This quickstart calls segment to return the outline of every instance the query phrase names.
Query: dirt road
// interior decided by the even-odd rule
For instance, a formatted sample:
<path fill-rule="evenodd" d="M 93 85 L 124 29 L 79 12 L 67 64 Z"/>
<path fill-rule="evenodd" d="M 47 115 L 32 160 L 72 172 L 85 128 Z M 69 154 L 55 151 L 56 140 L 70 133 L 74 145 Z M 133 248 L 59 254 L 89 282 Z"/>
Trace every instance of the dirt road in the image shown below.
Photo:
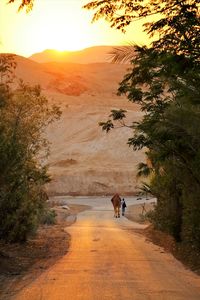
<path fill-rule="evenodd" d="M 144 299 L 161 300 L 188 299 L 186 300 L 200 299 L 200 277 L 185 269 L 182 264 L 175 260 L 170 254 L 166 253 L 159 247 L 145 241 L 145 237 L 133 232 L 133 228 L 144 226 L 127 220 L 126 218 L 114 219 L 112 207 L 109 199 L 86 199 L 78 199 L 76 203 L 82 203 L 93 206 L 93 209 L 79 214 L 78 218 L 76 223 L 66 229 L 72 236 L 72 242 L 68 254 L 23 290 L 14 298 L 18 300 L 135 300 Z M 133 204 L 134 200 L 128 199 L 127 204 Z"/>

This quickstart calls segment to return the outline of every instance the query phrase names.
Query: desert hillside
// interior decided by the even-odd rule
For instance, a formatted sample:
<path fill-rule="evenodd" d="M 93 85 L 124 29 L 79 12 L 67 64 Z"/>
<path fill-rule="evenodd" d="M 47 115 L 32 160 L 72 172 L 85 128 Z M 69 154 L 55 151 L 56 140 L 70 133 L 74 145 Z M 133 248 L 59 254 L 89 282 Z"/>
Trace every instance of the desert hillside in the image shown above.
<path fill-rule="evenodd" d="M 113 46 L 93 46 L 95 47 L 90 47 L 82 50 L 76 51 L 58 51 L 50 49 L 45 50 L 42 52 L 33 54 L 30 58 L 32 60 L 36 62 L 42 63 L 51 62 L 61 62 L 80 63 L 85 64 L 89 63 L 110 62 L 111 58 L 112 57 L 108 54 L 113 50 Z"/>
<path fill-rule="evenodd" d="M 52 181 L 48 187 L 49 194 L 93 195 L 100 194 L 104 195 L 113 193 L 117 191 L 122 194 L 130 194 L 134 192 L 137 184 L 136 179 L 136 167 L 138 163 L 143 157 L 142 153 L 133 152 L 126 144 L 128 138 L 131 134 L 131 130 L 125 128 L 115 130 L 108 134 L 102 132 L 98 125 L 99 121 L 106 120 L 111 109 L 116 108 L 122 108 L 128 110 L 127 122 L 134 121 L 141 117 L 136 105 L 128 102 L 125 98 L 116 96 L 118 84 L 127 70 L 127 66 L 107 63 L 82 64 L 62 63 L 55 62 L 51 63 L 37 63 L 29 59 L 16 56 L 17 64 L 16 75 L 31 84 L 40 84 L 45 94 L 49 97 L 50 101 L 58 104 L 61 108 L 63 112 L 61 120 L 49 127 L 47 135 L 51 143 L 51 154 L 49 158 L 50 172 L 52 176 Z"/>

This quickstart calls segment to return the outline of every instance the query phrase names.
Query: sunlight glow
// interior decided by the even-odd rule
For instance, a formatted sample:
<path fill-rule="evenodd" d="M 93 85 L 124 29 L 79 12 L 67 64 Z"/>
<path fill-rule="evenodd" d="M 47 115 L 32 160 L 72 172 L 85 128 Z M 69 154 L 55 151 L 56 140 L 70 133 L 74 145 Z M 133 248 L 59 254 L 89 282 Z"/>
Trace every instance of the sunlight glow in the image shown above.
<path fill-rule="evenodd" d="M 1 30 L 0 35 L 0 52 L 11 52 L 27 56 L 33 53 L 42 51 L 46 49 L 69 50 L 79 50 L 88 47 L 98 45 L 115 45 L 134 40 L 139 43 L 146 38 L 146 35 L 141 32 L 141 24 L 134 25 L 134 29 L 130 29 L 126 35 L 114 29 L 110 29 L 108 24 L 103 21 L 92 24 L 91 23 L 93 12 L 82 9 L 83 4 L 90 2 L 87 0 L 35 0 L 35 4 L 33 10 L 28 14 L 24 11 L 17 13 L 18 6 L 21 0 L 13 4 L 6 5 L 7 1 L 2 0 L 0 3 L 0 26 Z"/>

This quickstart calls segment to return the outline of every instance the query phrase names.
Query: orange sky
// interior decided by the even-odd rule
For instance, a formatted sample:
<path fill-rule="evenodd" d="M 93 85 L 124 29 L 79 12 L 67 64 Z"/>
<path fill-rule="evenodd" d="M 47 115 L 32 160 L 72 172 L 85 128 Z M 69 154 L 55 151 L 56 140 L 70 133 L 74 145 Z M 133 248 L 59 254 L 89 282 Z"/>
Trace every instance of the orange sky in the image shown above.
<path fill-rule="evenodd" d="M 7 5 L 7 0 L 1 0 L 0 5 L 0 52 L 9 52 L 19 54 L 27 57 L 33 53 L 42 51 L 45 49 L 70 50 L 77 50 L 96 45 L 113 45 L 126 44 L 129 42 L 144 43 L 147 39 L 146 35 L 142 32 L 142 28 L 141 23 L 134 23 L 134 27 L 130 27 L 125 35 L 118 31 L 110 28 L 108 23 L 101 21 L 91 24 L 91 20 L 93 12 L 82 9 L 83 5 L 90 0 L 35 0 L 35 4 L 33 9 L 28 15 L 25 11 L 17 12 L 20 1 L 16 1 L 16 4 L 11 4 Z"/>

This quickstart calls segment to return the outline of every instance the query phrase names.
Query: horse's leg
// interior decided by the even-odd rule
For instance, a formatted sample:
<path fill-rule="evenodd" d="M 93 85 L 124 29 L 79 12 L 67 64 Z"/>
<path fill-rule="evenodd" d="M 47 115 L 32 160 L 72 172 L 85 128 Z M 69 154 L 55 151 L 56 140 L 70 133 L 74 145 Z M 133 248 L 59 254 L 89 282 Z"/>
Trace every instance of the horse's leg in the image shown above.
<path fill-rule="evenodd" d="M 118 208 L 114 207 L 114 217 L 118 218 L 117 217 L 117 209 Z"/>
<path fill-rule="evenodd" d="M 117 207 L 117 215 L 119 219 L 120 216 L 120 207 Z"/>

